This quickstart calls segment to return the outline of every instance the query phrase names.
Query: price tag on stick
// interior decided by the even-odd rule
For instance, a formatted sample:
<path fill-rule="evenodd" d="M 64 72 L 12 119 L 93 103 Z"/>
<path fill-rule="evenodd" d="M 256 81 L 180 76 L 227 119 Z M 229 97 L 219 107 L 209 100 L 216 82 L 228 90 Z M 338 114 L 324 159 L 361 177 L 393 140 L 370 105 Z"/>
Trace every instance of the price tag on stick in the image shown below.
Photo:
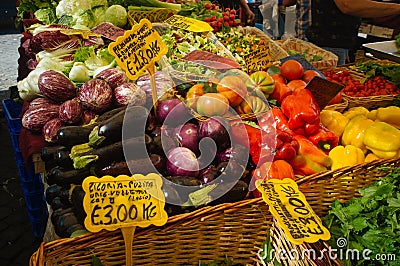
<path fill-rule="evenodd" d="M 145 176 L 138 174 L 131 176 L 121 175 L 117 177 L 105 176 L 99 178 L 92 176 L 88 177 L 83 181 L 82 185 L 85 195 L 83 203 L 86 214 L 85 223 L 86 229 L 92 232 L 97 232 L 104 229 L 111 231 L 121 228 L 125 243 L 126 259 L 126 265 L 132 265 L 132 245 L 133 237 L 136 226 L 146 227 L 152 224 L 158 226 L 162 226 L 167 222 L 168 216 L 164 209 L 165 201 L 165 197 L 162 188 L 162 180 L 160 176 L 154 173 Z"/>
<path fill-rule="evenodd" d="M 272 64 L 272 58 L 270 54 L 269 48 L 265 46 L 263 46 L 263 47 L 246 55 L 245 59 L 246 69 L 247 67 L 247 72 L 251 73 L 253 72 L 265 70 Z"/>
<path fill-rule="evenodd" d="M 297 245 L 306 242 L 313 243 L 321 239 L 326 240 L 330 239 L 330 232 L 323 226 L 320 218 L 315 213 L 307 201 L 303 193 L 299 191 L 297 184 L 291 179 L 286 178 L 282 180 L 272 179 L 255 183 L 257 187 L 262 193 L 263 200 L 269 205 L 269 209 L 285 233 L 285 234 L 289 241 Z"/>
<path fill-rule="evenodd" d="M 117 38 L 116 42 L 113 42 L 109 44 L 108 50 L 116 59 L 117 64 L 125 71 L 129 79 L 135 80 L 147 69 L 161 58 L 161 56 L 166 54 L 168 50 L 166 44 L 162 42 L 161 38 L 157 32 L 153 29 L 150 21 L 146 19 L 142 19 L 139 24 L 134 25 L 131 30 L 125 31 L 124 35 Z"/>

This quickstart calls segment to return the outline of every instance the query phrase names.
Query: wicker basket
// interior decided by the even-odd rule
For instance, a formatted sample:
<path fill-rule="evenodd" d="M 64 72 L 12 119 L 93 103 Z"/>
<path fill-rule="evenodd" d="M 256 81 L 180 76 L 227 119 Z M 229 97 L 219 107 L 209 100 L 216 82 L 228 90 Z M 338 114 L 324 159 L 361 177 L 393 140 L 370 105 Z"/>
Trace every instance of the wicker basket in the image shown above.
<path fill-rule="evenodd" d="M 162 227 L 150 227 L 142 229 L 137 228 L 133 243 L 133 261 L 135 265 L 198 265 L 199 261 L 206 262 L 211 262 L 216 259 L 223 260 L 226 256 L 233 259 L 235 263 L 252 264 L 259 262 L 256 255 L 266 237 L 265 233 L 274 222 L 266 204 L 260 198 L 237 202 L 205 207 L 192 212 L 170 217 L 166 225 Z M 339 169 L 309 176 L 298 180 L 301 191 L 305 194 L 308 202 L 319 216 L 324 216 L 334 200 L 339 199 L 342 203 L 358 196 L 358 189 L 369 185 L 378 179 L 387 175 L 392 167 L 400 167 L 400 160 L 378 160 L 354 166 Z M 73 238 L 56 240 L 48 243 L 42 243 L 39 249 L 31 257 L 30 265 L 90 265 L 92 255 L 99 257 L 104 265 L 125 265 L 124 243 L 122 235 L 119 231 L 105 231 L 87 234 Z M 275 239 L 275 243 L 281 242 L 286 244 L 286 241 Z"/>
<path fill-rule="evenodd" d="M 336 111 L 341 112 L 345 111 L 348 107 L 349 101 L 348 102 L 347 98 L 343 97 L 342 102 L 338 104 L 329 105 L 324 108 L 326 110 L 332 110 Z"/>
<path fill-rule="evenodd" d="M 356 107 L 358 106 L 362 106 L 370 110 L 391 105 L 393 100 L 396 95 L 382 95 L 374 96 L 358 97 L 354 97 L 343 94 L 343 98 L 348 101 L 348 108 Z M 332 70 L 337 73 L 341 71 L 347 71 L 353 79 L 358 80 L 364 79 L 367 77 L 363 73 L 357 72 L 354 68 L 354 64 L 349 64 L 349 65 L 337 67 Z"/>
<path fill-rule="evenodd" d="M 149 20 L 150 22 L 154 23 L 159 22 L 163 22 L 171 16 L 176 14 L 178 12 L 177 11 L 173 9 L 163 8 L 159 8 L 147 11 L 141 10 L 129 10 L 128 13 L 128 20 L 131 26 L 132 26 L 140 22 L 140 20 L 145 18 Z"/>
<path fill-rule="evenodd" d="M 276 41 L 276 43 L 280 45 L 284 50 L 288 52 L 289 50 L 297 52 L 305 55 L 305 57 L 312 65 L 320 70 L 335 67 L 337 66 L 338 58 L 336 55 L 331 52 L 325 50 L 309 42 L 304 41 L 300 39 L 295 38 L 291 38 L 284 41 Z M 321 56 L 322 60 L 312 62 L 313 56 Z"/>

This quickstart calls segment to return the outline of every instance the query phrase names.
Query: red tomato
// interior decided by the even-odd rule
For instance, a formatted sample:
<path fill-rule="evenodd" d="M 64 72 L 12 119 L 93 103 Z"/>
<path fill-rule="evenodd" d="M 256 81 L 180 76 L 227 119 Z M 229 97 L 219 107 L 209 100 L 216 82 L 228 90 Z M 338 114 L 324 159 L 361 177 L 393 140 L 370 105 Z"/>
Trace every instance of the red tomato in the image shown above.
<path fill-rule="evenodd" d="M 303 67 L 298 61 L 294 60 L 288 60 L 282 64 L 280 68 L 281 75 L 283 75 L 286 79 L 290 80 L 301 79 L 304 73 L 304 71 Z"/>
<path fill-rule="evenodd" d="M 320 78 L 320 74 L 317 71 L 313 70 L 306 70 L 304 73 L 303 77 L 301 78 L 307 83 L 315 76 L 319 76 Z"/>

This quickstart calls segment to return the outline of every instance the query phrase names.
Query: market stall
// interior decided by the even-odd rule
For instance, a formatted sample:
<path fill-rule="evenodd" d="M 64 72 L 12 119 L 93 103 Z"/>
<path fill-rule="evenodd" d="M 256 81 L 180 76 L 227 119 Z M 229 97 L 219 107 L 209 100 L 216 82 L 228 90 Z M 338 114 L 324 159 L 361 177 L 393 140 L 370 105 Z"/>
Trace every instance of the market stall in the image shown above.
<path fill-rule="evenodd" d="M 356 263 L 365 258 L 343 257 L 340 252 L 369 249 L 371 254 L 398 255 L 398 185 L 400 145 L 399 64 L 386 60 L 368 60 L 338 67 L 336 56 L 312 44 L 295 39 L 274 42 L 265 32 L 253 27 L 241 25 L 239 10 L 224 9 L 208 1 L 176 3 L 156 1 L 138 1 L 135 6 L 123 2 L 113 5 L 105 1 L 80 2 L 76 9 L 63 0 L 58 3 L 21 9 L 20 15 L 25 26 L 20 51 L 19 102 L 12 99 L 3 100 L 30 217 L 38 236 L 45 236 L 45 241 L 31 259 L 31 265 L 137 265 L 270 265 L 278 263 L 285 265 L 340 265 L 345 262 Z M 391 236 L 389 244 L 379 234 Z M 290 257 L 293 252 L 304 256 Z M 322 250 L 332 250 L 334 256 Z"/>

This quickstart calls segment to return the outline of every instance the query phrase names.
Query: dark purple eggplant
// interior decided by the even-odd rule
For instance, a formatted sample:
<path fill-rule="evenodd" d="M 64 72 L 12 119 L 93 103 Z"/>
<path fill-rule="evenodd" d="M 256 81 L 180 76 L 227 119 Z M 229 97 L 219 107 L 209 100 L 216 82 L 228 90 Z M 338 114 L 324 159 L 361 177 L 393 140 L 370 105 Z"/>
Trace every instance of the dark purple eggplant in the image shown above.
<path fill-rule="evenodd" d="M 73 162 L 69 155 L 70 153 L 70 149 L 66 148 L 61 148 L 63 149 L 58 149 L 56 153 L 55 154 L 54 161 L 57 162 L 57 165 L 65 169 L 73 169 Z"/>
<path fill-rule="evenodd" d="M 60 186 L 64 186 L 72 184 L 75 184 L 80 185 L 86 177 L 92 175 L 89 169 L 69 170 L 64 170 L 60 167 L 56 167 L 52 169 L 47 173 L 47 183 L 50 185 L 56 184 Z"/>
<path fill-rule="evenodd" d="M 109 142 L 121 141 L 123 133 L 124 131 L 124 138 L 126 139 L 136 137 L 144 134 L 147 118 L 149 113 L 146 107 L 139 106 L 131 106 L 119 112 L 105 121 L 101 122 L 91 135 L 89 141 L 90 145 L 100 145 L 104 138 Z"/>
<path fill-rule="evenodd" d="M 199 173 L 199 178 L 203 184 L 207 184 L 211 182 L 216 179 L 219 175 L 218 170 L 215 165 L 209 165 L 209 166 L 201 170 L 200 175 Z"/>
<path fill-rule="evenodd" d="M 41 159 L 45 162 L 52 160 L 54 160 L 55 156 L 56 153 L 58 149 L 66 149 L 66 147 L 64 146 L 46 146 L 42 148 L 41 155 Z"/>
<path fill-rule="evenodd" d="M 90 133 L 91 133 L 94 127 L 94 125 L 90 125 L 86 126 L 67 126 L 60 128 L 57 133 L 57 144 L 67 146 L 72 146 L 88 142 Z"/>
<path fill-rule="evenodd" d="M 97 120 L 96 118 L 96 123 L 98 124 L 103 122 L 107 120 L 117 114 L 121 111 L 125 110 L 126 108 L 126 106 L 122 107 L 120 107 L 113 109 L 112 109 L 98 116 Z"/>
<path fill-rule="evenodd" d="M 240 180 L 234 184 L 232 188 L 228 189 L 233 185 L 229 183 L 221 183 L 216 186 L 213 190 L 208 193 L 208 194 L 213 200 L 207 205 L 216 205 L 224 203 L 231 203 L 240 201 L 245 199 L 247 194 L 248 194 L 248 187 L 247 183 L 246 183 L 241 180 Z M 222 195 L 221 197 L 219 196 Z"/>
<path fill-rule="evenodd" d="M 96 165 L 95 169 L 94 169 L 96 176 L 101 176 L 108 175 L 115 176 L 122 175 L 143 174 L 145 175 L 150 173 L 155 172 L 155 168 L 159 172 L 163 171 L 165 163 L 165 159 L 157 154 L 150 154 L 148 158 L 142 158 L 134 160 L 125 161 L 113 162 L 109 165 L 104 167 L 102 166 Z"/>
<path fill-rule="evenodd" d="M 80 185 L 74 187 L 71 193 L 71 197 L 70 195 L 72 205 L 73 205 L 75 213 L 78 219 L 82 224 L 86 216 L 86 213 L 84 209 L 83 202 L 85 194 L 85 192 L 82 187 L 82 186 L 78 186 Z"/>
<path fill-rule="evenodd" d="M 39 89 L 44 96 L 49 99 L 56 102 L 60 102 L 60 103 L 73 98 L 76 97 L 77 89 L 71 80 L 63 74 L 59 72 L 52 70 L 48 70 L 39 75 L 38 84 Z"/>

